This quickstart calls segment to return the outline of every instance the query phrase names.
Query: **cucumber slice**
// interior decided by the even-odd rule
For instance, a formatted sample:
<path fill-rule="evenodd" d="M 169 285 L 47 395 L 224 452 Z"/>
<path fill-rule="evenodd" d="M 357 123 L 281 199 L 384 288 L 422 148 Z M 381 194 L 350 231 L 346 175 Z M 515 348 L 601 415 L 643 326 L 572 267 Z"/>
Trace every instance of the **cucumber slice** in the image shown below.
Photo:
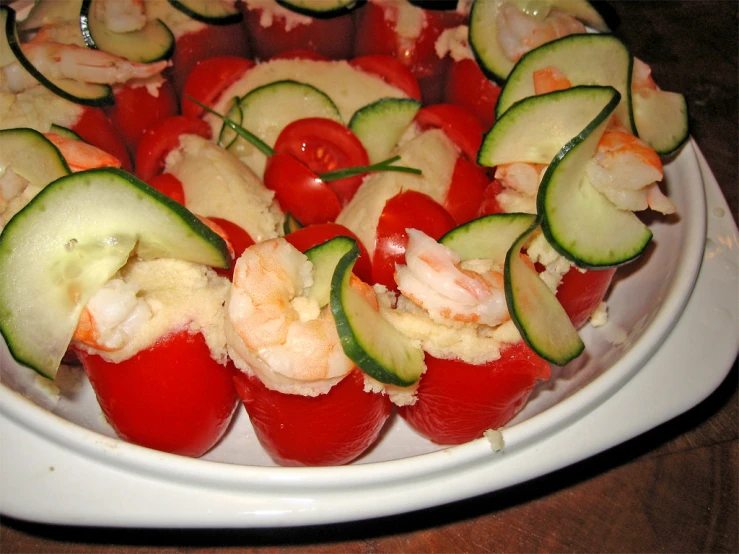
<path fill-rule="evenodd" d="M 484 138 L 478 154 L 478 164 L 489 167 L 516 162 L 527 163 L 548 164 L 567 142 L 583 130 L 603 109 L 617 93 L 612 87 L 578 86 L 569 89 L 526 98 L 513 105 L 494 125 Z"/>
<path fill-rule="evenodd" d="M 79 104 L 96 107 L 102 107 L 114 104 L 114 96 L 110 86 L 80 82 L 69 79 L 48 77 L 43 74 L 28 60 L 22 51 L 16 28 L 15 17 L 15 11 L 6 6 L 0 6 L 0 32 L 6 36 L 0 37 L 0 42 L 6 43 L 20 65 L 45 87 L 56 94 L 66 99 Z"/>
<path fill-rule="evenodd" d="M 639 256 L 651 240 L 652 232 L 631 212 L 619 209 L 595 188 L 586 177 L 586 165 L 594 155 L 599 141 L 620 98 L 618 94 L 614 94 L 613 98 L 597 117 L 577 136 L 567 143 L 555 157 L 542 178 L 537 197 L 537 212 L 543 216 L 542 229 L 549 243 L 561 254 L 581 267 L 597 269 L 621 265 Z"/>
<path fill-rule="evenodd" d="M 313 284 L 306 291 L 307 296 L 316 300 L 321 308 L 329 304 L 332 278 L 339 261 L 357 244 L 351 237 L 339 236 L 306 250 L 305 254 L 313 265 Z"/>
<path fill-rule="evenodd" d="M 310 85 L 292 80 L 281 80 L 253 89 L 240 100 L 239 107 L 242 113 L 242 126 L 261 139 L 270 146 L 274 146 L 276 140 L 283 128 L 296 120 L 312 117 L 328 118 L 343 123 L 338 109 L 332 100 L 325 93 Z M 253 166 L 260 160 L 262 169 L 267 158 L 257 151 L 255 147 L 243 138 L 238 136 L 231 144 L 228 150 L 243 160 L 248 159 L 248 164 L 259 175 L 263 174 L 259 166 Z M 226 132 L 225 136 L 229 138 L 230 134 Z M 251 156 L 257 156 L 253 161 Z"/>
<path fill-rule="evenodd" d="M 499 265 L 504 265 L 506 254 L 519 236 L 529 228 L 536 217 L 532 214 L 514 213 L 499 213 L 485 216 L 471 221 L 453 229 L 443 236 L 439 242 L 459 255 L 462 261 L 474 259 L 488 259 Z"/>
<path fill-rule="evenodd" d="M 507 305 L 512 319 L 527 344 L 542 358 L 557 365 L 564 365 L 581 354 L 584 349 L 584 345 L 570 319 L 556 297 L 534 270 L 521 259 L 521 250 L 529 237 L 539 226 L 541 218 L 537 217 L 530 226 L 515 242 L 505 257 L 504 283 Z"/>
<path fill-rule="evenodd" d="M 662 156 L 670 156 L 682 147 L 689 138 L 689 125 L 687 101 L 682 94 L 659 90 L 645 89 L 633 92 L 632 98 L 634 117 L 639 137 Z"/>
<path fill-rule="evenodd" d="M 218 145 L 228 149 L 239 136 L 230 126 L 224 124 L 221 129 L 218 140 Z M 243 123 L 243 113 L 240 107 L 240 98 L 234 97 L 232 104 L 226 115 L 228 119 L 241 126 Z"/>
<path fill-rule="evenodd" d="M 93 6 L 98 0 L 83 0 L 80 12 L 79 22 L 84 41 L 90 48 L 97 49 L 140 63 L 149 63 L 169 58 L 174 54 L 175 38 L 169 28 L 159 19 L 148 21 L 142 29 L 125 33 L 114 32 L 109 30 L 103 23 L 94 16 Z"/>
<path fill-rule="evenodd" d="M 375 164 L 388 158 L 403 134 L 412 122 L 422 103 L 412 99 L 390 98 L 382 98 L 356 111 L 353 115 L 348 126 L 360 140 L 366 149 L 371 164 Z"/>
<path fill-rule="evenodd" d="M 349 13 L 366 3 L 366 0 L 275 0 L 278 4 L 291 11 L 304 15 L 321 19 L 327 19 L 341 16 Z"/>
<path fill-rule="evenodd" d="M 243 17 L 235 2 L 231 2 L 220 0 L 168 0 L 173 7 L 195 20 L 211 25 L 225 26 L 240 23 Z"/>
<path fill-rule="evenodd" d="M 361 370 L 380 382 L 403 387 L 412 385 L 418 381 L 425 368 L 423 349 L 414 346 L 362 298 L 350 285 L 350 275 L 360 251 L 355 243 L 351 250 L 341 258 L 333 275 L 331 287 L 330 304 L 344 352 Z"/>
<path fill-rule="evenodd" d="M 551 9 L 556 9 L 572 16 L 593 28 L 600 31 L 609 32 L 608 26 L 600 15 L 587 0 L 545 0 L 534 2 L 527 0 L 476 0 L 471 8 L 469 31 L 469 43 L 478 63 L 488 77 L 502 84 L 509 75 L 515 64 L 505 54 L 500 45 L 498 35 L 498 17 L 500 6 L 507 2 L 530 15 L 545 17 Z"/>
<path fill-rule="evenodd" d="M 50 127 L 50 132 L 55 133 L 63 137 L 73 140 L 78 140 L 83 141 L 83 139 L 75 132 L 68 128 L 52 123 Z"/>
<path fill-rule="evenodd" d="M 42 188 L 51 182 L 69 174 L 71 172 L 59 149 L 39 132 L 29 128 L 19 128 L 15 129 L 0 130 L 0 175 L 9 168 L 38 188 Z"/>
<path fill-rule="evenodd" d="M 284 235 L 288 235 L 291 233 L 303 228 L 305 226 L 291 213 L 286 211 L 283 227 L 283 231 Z"/>
<path fill-rule="evenodd" d="M 624 44 L 614 36 L 589 34 L 587 35 L 571 35 L 546 44 L 524 55 L 511 72 L 496 105 L 496 119 L 500 117 L 519 100 L 535 95 L 533 81 L 533 73 L 537 70 L 552 66 L 560 70 L 570 81 L 573 86 L 586 85 L 613 86 L 621 95 L 622 99 L 615 113 L 621 123 L 635 134 L 631 103 L 631 82 L 633 58 Z"/>
<path fill-rule="evenodd" d="M 91 296 L 124 265 L 132 253 L 144 258 L 173 257 L 222 268 L 229 267 L 229 255 L 224 241 L 183 207 L 122 170 L 107 167 L 71 174 L 51 183 L 8 223 L 0 238 L 0 331 L 17 361 L 52 379 L 75 330 L 81 312 Z"/>

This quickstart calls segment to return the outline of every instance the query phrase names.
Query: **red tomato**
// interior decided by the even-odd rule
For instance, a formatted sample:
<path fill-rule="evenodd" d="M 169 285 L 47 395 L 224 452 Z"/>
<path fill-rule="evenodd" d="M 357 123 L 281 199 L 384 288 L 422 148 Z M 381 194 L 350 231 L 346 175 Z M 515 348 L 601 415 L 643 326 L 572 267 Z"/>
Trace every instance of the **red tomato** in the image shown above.
<path fill-rule="evenodd" d="M 184 206 L 185 204 L 185 197 L 182 183 L 175 177 L 172 174 L 164 173 L 155 176 L 149 179 L 148 184 L 160 192 Z"/>
<path fill-rule="evenodd" d="M 130 172 L 132 168 L 131 160 L 125 145 L 123 141 L 110 120 L 100 108 L 84 107 L 81 115 L 78 120 L 70 129 L 79 135 L 82 139 L 91 144 L 118 158 L 121 162 L 123 169 Z"/>
<path fill-rule="evenodd" d="M 438 104 L 430 106 L 425 106 L 417 112 L 415 120 L 422 130 L 433 128 L 440 128 L 457 146 L 469 160 L 476 161 L 478 151 L 482 143 L 483 129 L 479 121 L 467 109 L 451 104 Z"/>
<path fill-rule="evenodd" d="M 358 244 L 360 251 L 360 255 L 357 260 L 354 267 L 353 273 L 363 281 L 367 283 L 371 283 L 372 273 L 369 256 L 361 241 L 354 233 L 342 225 L 335 223 L 325 223 L 323 224 L 311 225 L 293 232 L 285 236 L 285 239 L 296 248 L 302 252 L 304 252 L 316 245 L 321 244 L 337 236 L 345 236 L 353 238 Z"/>
<path fill-rule="evenodd" d="M 204 113 L 204 109 L 188 99 L 188 96 L 208 106 L 213 106 L 222 93 L 245 74 L 249 69 L 255 65 L 253 61 L 235 56 L 218 56 L 197 62 L 188 75 L 184 85 L 181 104 L 182 108 L 182 114 L 189 117 L 198 118 Z"/>
<path fill-rule="evenodd" d="M 205 121 L 184 116 L 174 116 L 160 122 L 154 126 L 146 130 L 139 143 L 136 156 L 136 175 L 141 179 L 148 182 L 163 170 L 166 157 L 170 151 L 176 148 L 179 143 L 180 136 L 184 134 L 195 134 L 207 139 L 211 137 L 211 128 Z"/>
<path fill-rule="evenodd" d="M 397 292 L 394 276 L 396 263 L 402 264 L 405 260 L 405 251 L 408 240 L 406 229 L 413 228 L 422 231 L 436 240 L 456 226 L 454 219 L 444 208 L 427 195 L 411 190 L 401 193 L 390 199 L 385 206 L 379 220 L 376 233 L 375 246 L 372 262 L 373 283 L 379 283 Z"/>
<path fill-rule="evenodd" d="M 458 226 L 478 217 L 478 212 L 483 202 L 485 193 L 489 183 L 487 175 L 483 169 L 475 163 L 463 157 L 459 157 L 456 162 L 449 190 L 445 201 L 444 207 L 454 219 Z"/>
<path fill-rule="evenodd" d="M 237 23 L 224 26 L 207 25 L 199 31 L 185 34 L 177 39 L 174 55 L 172 61 L 171 78 L 177 97 L 181 97 L 185 82 L 190 72 L 199 61 L 218 56 L 234 56 L 244 58 L 250 58 L 249 41 L 243 23 Z"/>
<path fill-rule="evenodd" d="M 174 90 L 169 82 L 163 81 L 156 95 L 151 95 L 147 87 L 141 86 L 124 85 L 115 89 L 115 104 L 105 110 L 107 114 L 123 139 L 130 154 L 135 154 L 138 143 L 146 129 L 167 118 L 178 114 L 178 105 Z"/>
<path fill-rule="evenodd" d="M 604 270 L 588 270 L 583 273 L 572 267 L 564 276 L 557 290 L 556 296 L 562 305 L 575 327 L 579 328 L 586 324 L 592 314 L 606 295 L 617 268 L 612 268 Z"/>
<path fill-rule="evenodd" d="M 256 244 L 250 236 L 242 227 L 228 220 L 216 217 L 209 217 L 208 219 L 219 227 L 226 235 L 225 239 L 227 240 L 233 249 L 234 259 L 229 269 L 215 269 L 216 273 L 233 281 L 234 262 L 239 258 L 248 247 Z"/>
<path fill-rule="evenodd" d="M 276 14 L 271 17 L 271 24 L 262 27 L 261 21 L 264 17 L 263 10 L 259 8 L 250 8 L 245 2 L 242 8 L 248 33 L 251 39 L 255 57 L 261 59 L 268 59 L 287 51 L 302 49 L 310 50 L 330 59 L 345 59 L 350 57 L 354 36 L 354 25 L 353 16 L 349 14 L 328 19 L 312 19 L 308 24 L 300 23 L 296 24 L 288 30 L 287 20 L 283 16 Z"/>
<path fill-rule="evenodd" d="M 292 155 L 276 153 L 268 158 L 264 174 L 264 185 L 275 192 L 275 196 L 283 211 L 291 213 L 304 225 L 329 222 L 335 220 L 341 210 L 341 205 L 338 197 L 328 184 L 321 180 L 316 173 Z"/>
<path fill-rule="evenodd" d="M 500 213 L 504 213 L 505 211 L 498 202 L 497 197 L 503 189 L 502 184 L 497 180 L 492 180 L 487 186 L 484 191 L 480 206 L 478 212 L 478 217 L 491 214 Z"/>
<path fill-rule="evenodd" d="M 444 96 L 444 102 L 461 106 L 465 108 L 475 115 L 482 125 L 484 131 L 490 130 L 495 120 L 495 109 L 501 88 L 486 78 L 476 61 L 469 59 L 465 59 L 453 63 L 448 74 Z"/>
<path fill-rule="evenodd" d="M 382 54 L 395 57 L 404 65 L 409 68 L 418 81 L 423 95 L 424 103 L 435 103 L 441 100 L 445 72 L 449 62 L 438 57 L 434 45 L 442 31 L 447 27 L 460 24 L 464 18 L 455 12 L 430 11 L 425 10 L 422 16 L 424 20 L 420 34 L 415 38 L 401 37 L 396 31 L 396 22 L 398 18 L 398 6 L 370 2 L 358 12 L 357 29 L 354 56 L 361 56 L 376 54 Z"/>
<path fill-rule="evenodd" d="M 350 65 L 367 73 L 380 77 L 387 83 L 401 90 L 411 98 L 421 101 L 421 91 L 417 79 L 409 69 L 394 57 L 390 55 L 374 54 L 357 57 L 349 61 Z"/>
<path fill-rule="evenodd" d="M 369 165 L 368 155 L 363 145 L 350 129 L 342 124 L 329 119 L 319 118 L 307 118 L 292 122 L 283 129 L 275 142 L 274 149 L 276 153 L 291 155 L 306 165 L 314 172 L 318 174 L 345 168 Z M 327 182 L 328 186 L 336 193 L 342 206 L 346 205 L 356 192 L 365 174 Z"/>
<path fill-rule="evenodd" d="M 356 368 L 326 394 L 315 397 L 286 394 L 268 389 L 256 378 L 240 373 L 233 379 L 259 441 L 271 457 L 282 466 L 322 466 L 346 464 L 358 457 L 376 441 L 381 430 L 391 411 L 391 403 L 385 395 L 364 392 L 364 375 Z"/>
<path fill-rule="evenodd" d="M 500 359 L 483 365 L 473 365 L 457 360 L 441 360 L 426 354 L 427 368 L 420 381 L 415 405 L 399 407 L 399 414 L 420 434 L 436 443 L 445 445 L 460 444 L 479 438 L 486 429 L 496 429 L 506 424 L 525 404 L 538 380 L 547 380 L 550 375 L 549 365 L 535 354 L 525 343 L 520 342 L 503 349 Z"/>
<path fill-rule="evenodd" d="M 211 358 L 209 350 L 201 334 L 192 335 L 185 330 L 164 338 L 150 348 L 140 352 L 128 360 L 115 364 L 81 350 L 77 353 L 88 376 L 104 414 L 119 436 L 128 441 L 157 450 L 198 458 L 213 447 L 228 427 L 238 399 L 233 383 L 233 375 L 237 372 L 232 364 L 221 365 Z"/>

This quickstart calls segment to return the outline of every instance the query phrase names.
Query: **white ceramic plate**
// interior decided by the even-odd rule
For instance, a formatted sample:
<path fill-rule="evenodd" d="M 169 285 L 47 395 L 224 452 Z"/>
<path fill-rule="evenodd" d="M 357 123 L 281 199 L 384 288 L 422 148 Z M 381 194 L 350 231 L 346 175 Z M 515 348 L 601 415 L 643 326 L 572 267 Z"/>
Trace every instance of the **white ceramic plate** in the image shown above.
<path fill-rule="evenodd" d="M 335 468 L 275 468 L 254 438 L 248 419 L 241 410 L 224 440 L 203 459 L 195 460 L 157 452 L 118 441 L 103 419 L 88 383 L 78 374 L 69 374 L 63 395 L 57 401 L 39 390 L 36 377 L 13 362 L 3 344 L 0 360 L 0 513 L 24 519 L 61 524 L 151 527 L 271 527 L 347 521 L 411 511 L 498 490 L 571 464 L 652 428 L 697 404 L 723 381 L 738 351 L 737 230 L 719 188 L 692 141 L 666 169 L 668 194 L 678 205 L 680 217 L 653 219 L 654 245 L 644 258 L 621 271 L 609 299 L 609 322 L 603 329 L 585 329 L 586 355 L 556 373 L 536 391 L 525 410 L 503 431 L 505 450 L 496 454 L 485 439 L 444 450 L 417 436 L 397 417 L 376 447 L 353 465 Z"/>

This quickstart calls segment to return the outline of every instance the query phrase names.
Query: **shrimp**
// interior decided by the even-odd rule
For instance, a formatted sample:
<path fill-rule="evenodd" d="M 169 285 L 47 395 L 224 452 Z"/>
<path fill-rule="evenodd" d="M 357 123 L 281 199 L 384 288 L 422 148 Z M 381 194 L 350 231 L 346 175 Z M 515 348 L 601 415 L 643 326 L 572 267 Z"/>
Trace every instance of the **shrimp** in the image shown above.
<path fill-rule="evenodd" d="M 497 19 L 498 40 L 503 52 L 511 61 L 516 62 L 526 53 L 543 44 L 568 35 L 586 32 L 585 26 L 576 19 L 560 11 L 552 10 L 543 19 L 525 13 L 507 1 L 501 5 L 499 11 Z"/>
<path fill-rule="evenodd" d="M 32 41 L 23 45 L 23 52 L 31 63 L 44 75 L 51 79 L 70 79 L 86 83 L 103 84 L 121 84 L 133 79 L 144 79 L 155 76 L 163 71 L 168 62 L 164 60 L 148 64 L 134 62 L 99 50 L 95 50 L 72 44 L 38 41 Z M 38 84 L 37 80 L 24 69 L 17 60 L 1 68 L 4 75 L 2 89 L 12 93 L 18 93 Z"/>
<path fill-rule="evenodd" d="M 125 33 L 140 30 L 146 25 L 147 19 L 143 0 L 98 0 L 94 5 L 94 16 L 103 23 L 111 31 L 117 33 Z"/>
<path fill-rule="evenodd" d="M 489 268 L 481 268 L 481 272 L 461 268 L 459 256 L 420 231 L 413 229 L 407 229 L 409 239 L 405 254 L 406 264 L 396 266 L 395 280 L 401 293 L 415 304 L 426 310 L 433 321 L 449 324 L 462 324 L 473 323 L 491 326 L 496 326 L 510 319 L 505 298 L 502 272 Z"/>
<path fill-rule="evenodd" d="M 601 138 L 594 156 L 587 166 L 586 172 L 592 184 L 620 209 L 635 211 L 643 210 L 649 207 L 666 215 L 676 212 L 676 207 L 659 189 L 657 182 L 663 179 L 663 170 L 661 161 L 657 153 L 643 141 L 635 136 L 622 131 L 607 129 Z"/>
<path fill-rule="evenodd" d="M 98 148 L 83 141 L 64 137 L 56 133 L 45 133 L 44 136 L 57 147 L 72 171 L 76 172 L 89 169 L 104 167 L 113 167 L 120 168 L 122 164 L 119 159 Z"/>
<path fill-rule="evenodd" d="M 570 81 L 557 67 L 549 66 L 537 70 L 533 72 L 534 90 L 536 95 L 567 89 L 573 87 Z"/>
<path fill-rule="evenodd" d="M 352 370 L 353 364 L 343 351 L 332 314 L 328 306 L 322 308 L 305 293 L 313 283 L 312 266 L 307 257 L 283 239 L 270 239 L 247 248 L 235 265 L 233 283 L 227 306 L 227 337 L 231 356 L 239 369 L 255 372 L 268 387 L 284 392 L 315 396 L 327 390 Z"/>
<path fill-rule="evenodd" d="M 106 352 L 114 352 L 124 348 L 131 338 L 151 320 L 152 313 L 148 305 L 143 299 L 138 297 L 138 287 L 125 281 L 121 278 L 116 277 L 107 282 L 104 286 L 93 295 L 84 308 L 73 336 L 73 340 L 95 350 Z"/>

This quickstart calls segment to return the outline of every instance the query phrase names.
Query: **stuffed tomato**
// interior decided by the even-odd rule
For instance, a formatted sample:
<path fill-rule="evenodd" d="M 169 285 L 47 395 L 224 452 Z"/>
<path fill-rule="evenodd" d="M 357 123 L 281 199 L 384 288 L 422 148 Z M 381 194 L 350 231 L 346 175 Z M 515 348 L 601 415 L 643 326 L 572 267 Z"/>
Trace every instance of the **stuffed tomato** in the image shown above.
<path fill-rule="evenodd" d="M 226 329 L 229 353 L 235 364 L 244 373 L 235 378 L 236 385 L 259 441 L 273 459 L 281 465 L 340 465 L 354 460 L 375 442 L 391 411 L 391 403 L 385 395 L 366 390 L 365 378 L 344 352 L 329 304 L 328 289 L 336 258 L 335 250 L 347 240 L 340 237 L 310 249 L 305 255 L 283 239 L 267 240 L 247 249 L 236 263 L 233 285 L 228 299 Z M 368 303 L 377 303 L 372 288 L 355 278 L 352 283 Z"/>

